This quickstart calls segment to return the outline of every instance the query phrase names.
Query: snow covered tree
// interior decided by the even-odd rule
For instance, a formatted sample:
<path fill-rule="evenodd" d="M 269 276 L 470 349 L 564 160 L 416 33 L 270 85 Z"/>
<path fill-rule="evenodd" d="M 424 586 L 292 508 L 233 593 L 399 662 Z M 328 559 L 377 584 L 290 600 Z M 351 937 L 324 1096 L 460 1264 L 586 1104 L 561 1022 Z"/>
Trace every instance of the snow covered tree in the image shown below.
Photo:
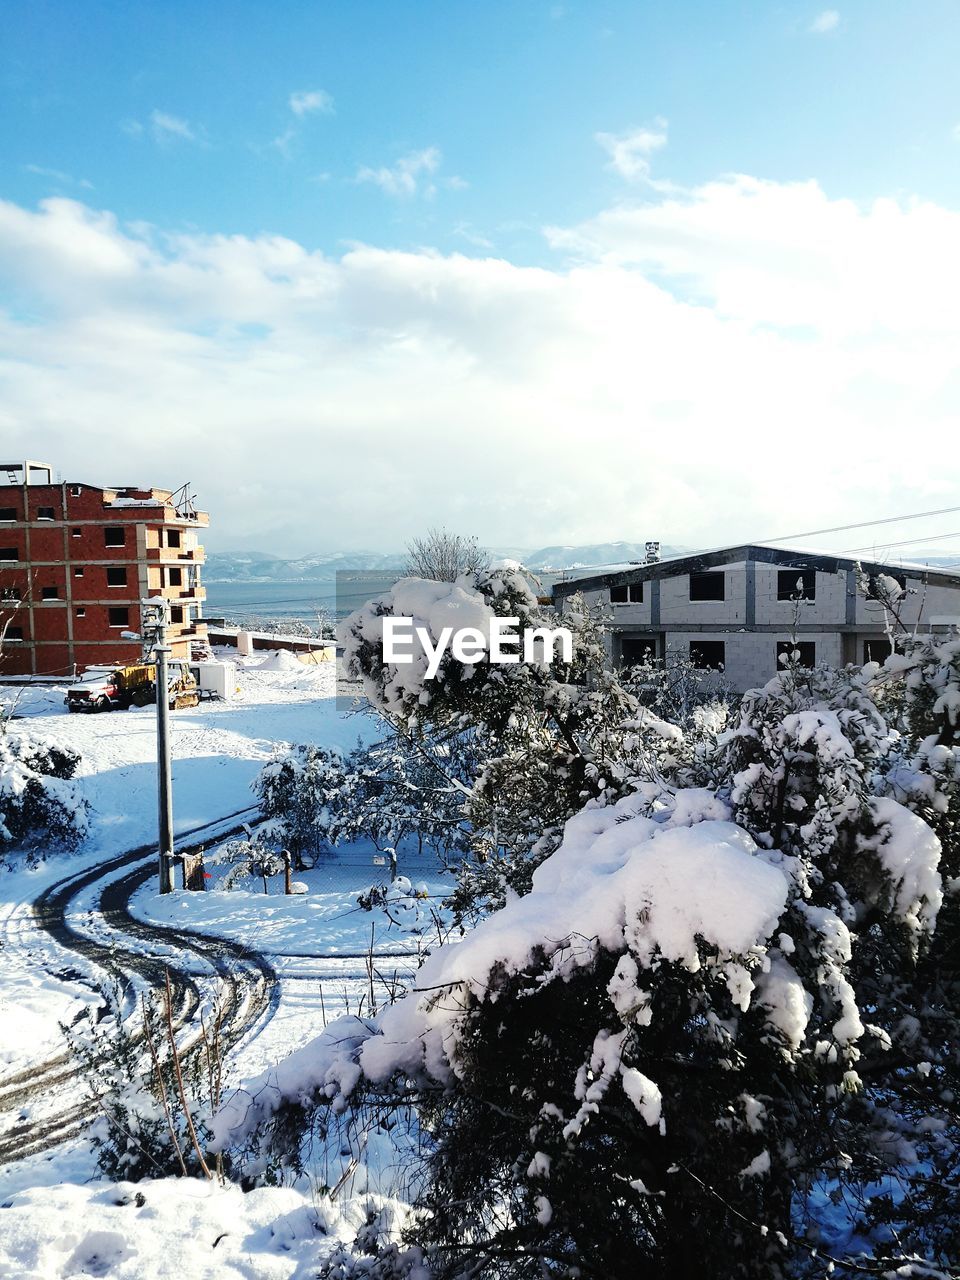
<path fill-rule="evenodd" d="M 558 844 L 564 822 L 593 797 L 622 795 L 630 779 L 673 764 L 684 734 L 643 707 L 607 664 L 602 620 L 576 596 L 561 619 L 543 609 L 522 574 L 505 568 L 460 577 L 452 584 L 407 578 L 340 625 L 348 671 L 362 682 L 367 697 L 396 733 L 421 743 L 437 765 L 444 764 L 438 749 L 446 753 L 450 783 L 461 791 L 473 857 L 462 864 L 453 907 L 464 918 L 504 901 L 507 892 L 526 892 L 533 869 Z M 415 653 L 412 663 L 386 662 L 383 649 L 384 619 L 409 616 L 437 641 L 445 627 L 473 627 L 487 633 L 494 618 L 515 619 L 514 634 L 551 631 L 561 623 L 573 634 L 569 661 L 557 654 L 548 662 L 542 642 L 535 662 L 493 663 L 486 651 L 476 662 L 463 662 L 447 651 L 432 679 L 427 677 L 427 657 Z"/>
<path fill-rule="evenodd" d="M 8 724 L 0 724 L 0 852 L 17 851 L 36 857 L 50 849 L 76 847 L 85 836 L 88 828 L 88 806 L 73 778 L 80 763 L 80 755 L 71 748 L 51 738 L 12 730 Z"/>

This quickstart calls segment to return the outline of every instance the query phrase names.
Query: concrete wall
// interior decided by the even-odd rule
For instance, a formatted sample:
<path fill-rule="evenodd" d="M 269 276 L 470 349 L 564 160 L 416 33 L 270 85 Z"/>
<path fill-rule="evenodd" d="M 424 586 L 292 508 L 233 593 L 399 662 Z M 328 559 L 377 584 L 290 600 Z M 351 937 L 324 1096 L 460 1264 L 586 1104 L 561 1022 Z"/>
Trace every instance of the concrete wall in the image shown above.
<path fill-rule="evenodd" d="M 778 671 L 777 645 L 791 639 L 790 631 L 776 632 L 711 632 L 707 637 L 702 631 L 690 630 L 667 633 L 667 653 L 685 657 L 689 655 L 690 643 L 706 639 L 724 642 L 725 649 L 724 682 L 738 692 L 764 685 Z M 802 641 L 815 643 L 815 661 L 832 666 L 842 666 L 841 636 L 837 631 L 803 634 Z"/>

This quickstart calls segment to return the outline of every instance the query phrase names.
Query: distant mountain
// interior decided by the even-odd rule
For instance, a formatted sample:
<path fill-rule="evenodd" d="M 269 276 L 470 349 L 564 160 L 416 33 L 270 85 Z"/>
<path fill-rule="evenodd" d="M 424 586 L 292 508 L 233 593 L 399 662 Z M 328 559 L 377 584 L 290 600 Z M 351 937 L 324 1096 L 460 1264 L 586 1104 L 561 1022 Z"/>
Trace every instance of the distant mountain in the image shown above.
<path fill-rule="evenodd" d="M 340 552 L 313 554 L 293 559 L 284 559 L 258 552 L 226 553 L 207 552 L 203 575 L 207 583 L 255 582 L 334 582 L 337 570 L 345 569 L 381 570 L 389 572 L 401 569 L 405 559 L 404 553 L 360 552 Z"/>
<path fill-rule="evenodd" d="M 585 568 L 644 561 L 646 554 L 646 543 L 621 541 L 584 545 L 563 545 L 549 546 L 529 553 L 522 559 L 526 567 L 534 571 L 552 571 Z M 664 545 L 661 549 L 661 559 L 683 553 L 681 548 Z"/>
<path fill-rule="evenodd" d="M 334 582 L 337 570 L 368 570 L 392 572 L 401 570 L 406 560 L 406 552 L 377 552 L 371 551 L 316 553 L 292 559 L 285 559 L 257 551 L 208 553 L 203 573 L 206 583 L 264 582 Z M 533 572 L 555 572 L 567 569 L 578 569 L 645 560 L 645 544 L 636 542 L 610 542 L 598 544 L 549 546 L 532 551 L 515 547 L 490 548 L 492 559 L 517 559 Z M 665 546 L 660 550 L 663 557 L 681 553 L 680 549 Z"/>

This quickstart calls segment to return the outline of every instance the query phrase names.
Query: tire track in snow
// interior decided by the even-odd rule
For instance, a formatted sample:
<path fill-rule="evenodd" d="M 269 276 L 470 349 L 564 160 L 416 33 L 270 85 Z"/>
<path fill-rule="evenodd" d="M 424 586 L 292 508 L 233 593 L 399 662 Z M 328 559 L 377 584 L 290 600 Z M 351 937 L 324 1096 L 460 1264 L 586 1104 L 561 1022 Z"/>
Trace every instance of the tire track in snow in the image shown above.
<path fill-rule="evenodd" d="M 129 909 L 130 898 L 154 872 L 155 849 L 141 847 L 65 877 L 42 892 L 30 906 L 37 925 L 68 953 L 78 955 L 119 986 L 121 997 L 134 1017 L 140 989 L 160 986 L 169 970 L 174 998 L 174 1026 L 178 1032 L 188 1027 L 203 998 L 199 978 L 214 978 L 224 1015 L 221 1032 L 226 1050 L 272 1016 L 279 1002 L 280 988 L 275 971 L 267 959 L 253 949 L 226 939 L 147 923 L 132 916 Z M 39 1153 L 78 1134 L 96 1112 L 96 1103 L 87 1097 L 33 1118 L 29 1110 L 82 1077 L 66 1050 L 0 1079 L 0 1116 L 14 1116 L 14 1123 L 0 1134 L 0 1164 Z M 70 919 L 70 902 L 102 881 L 94 909 L 109 931 L 108 941 L 81 931 Z M 176 845 L 181 852 L 192 847 L 182 842 L 252 812 L 247 808 L 181 834 Z M 51 966 L 52 953 L 44 957 L 46 970 L 55 978 L 63 973 L 64 965 Z M 188 1033 L 177 1042 L 186 1049 L 199 1038 L 199 1033 Z M 219 837 L 237 834 L 243 829 L 239 824 L 216 832 Z"/>

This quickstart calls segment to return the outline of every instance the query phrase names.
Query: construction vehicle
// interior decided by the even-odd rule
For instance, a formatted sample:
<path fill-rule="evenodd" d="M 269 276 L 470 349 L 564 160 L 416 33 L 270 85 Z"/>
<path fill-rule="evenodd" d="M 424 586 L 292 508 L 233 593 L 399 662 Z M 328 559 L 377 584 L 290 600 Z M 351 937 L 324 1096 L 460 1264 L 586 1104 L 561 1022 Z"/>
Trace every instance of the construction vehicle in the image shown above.
<path fill-rule="evenodd" d="M 139 663 L 121 667 L 95 667 L 87 669 L 76 684 L 67 690 L 65 701 L 70 712 L 91 712 L 150 705 L 156 703 L 156 668 L 154 664 Z M 168 700 L 171 710 L 197 706 L 200 697 L 198 683 L 186 663 L 172 661 L 168 667 Z"/>

